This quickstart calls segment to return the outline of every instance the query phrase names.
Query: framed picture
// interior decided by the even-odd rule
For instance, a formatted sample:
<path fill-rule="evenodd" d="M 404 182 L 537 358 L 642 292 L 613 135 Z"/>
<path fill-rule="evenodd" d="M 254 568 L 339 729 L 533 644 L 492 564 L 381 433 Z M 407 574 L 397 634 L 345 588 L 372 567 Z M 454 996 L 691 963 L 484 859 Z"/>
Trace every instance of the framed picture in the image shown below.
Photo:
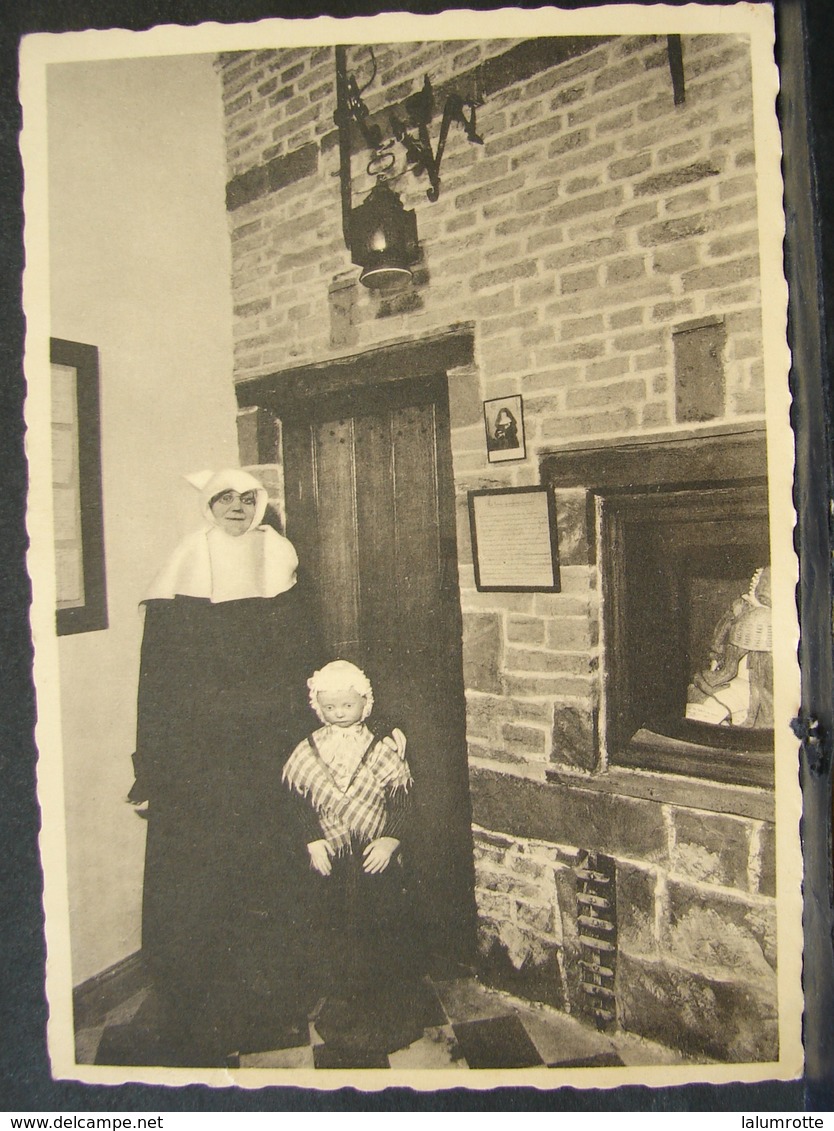
<path fill-rule="evenodd" d="M 480 591 L 557 592 L 561 590 L 554 496 L 548 488 L 532 486 L 470 491 L 468 496 L 471 534 L 476 587 Z"/>
<path fill-rule="evenodd" d="M 483 401 L 485 430 L 488 458 L 491 463 L 526 459 L 522 396 L 514 395 Z"/>
<path fill-rule="evenodd" d="M 102 496 L 98 349 L 92 345 L 52 338 L 50 344 L 52 407 L 52 466 L 56 583 L 56 621 L 58 636 L 104 629 L 108 626 L 106 592 Z"/>

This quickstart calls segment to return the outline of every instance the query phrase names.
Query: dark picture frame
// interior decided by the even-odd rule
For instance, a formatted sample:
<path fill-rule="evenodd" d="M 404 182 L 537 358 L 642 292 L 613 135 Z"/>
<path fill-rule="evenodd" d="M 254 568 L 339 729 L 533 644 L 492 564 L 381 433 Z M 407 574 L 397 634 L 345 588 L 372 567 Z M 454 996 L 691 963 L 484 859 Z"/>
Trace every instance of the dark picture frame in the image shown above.
<path fill-rule="evenodd" d="M 540 486 L 472 490 L 468 494 L 470 528 L 476 588 L 482 592 L 543 592 L 556 593 L 561 591 L 555 500 L 551 490 Z"/>
<path fill-rule="evenodd" d="M 518 394 L 483 401 L 485 434 L 488 459 L 490 463 L 506 462 L 526 459 L 526 448 L 522 396 Z"/>
<path fill-rule="evenodd" d="M 56 548 L 56 571 L 59 598 L 56 610 L 56 631 L 59 636 L 106 629 L 108 625 L 101 462 L 100 379 L 98 348 L 93 345 L 56 338 L 50 338 L 50 362 L 54 379 L 54 366 L 70 370 L 69 381 L 63 391 L 64 409 L 60 419 L 56 419 L 57 392 L 53 383 L 53 484 L 56 514 L 55 542 Z M 63 512 L 66 525 L 74 525 L 74 531 L 59 529 Z M 65 596 L 61 599 L 61 584 L 65 585 Z"/>

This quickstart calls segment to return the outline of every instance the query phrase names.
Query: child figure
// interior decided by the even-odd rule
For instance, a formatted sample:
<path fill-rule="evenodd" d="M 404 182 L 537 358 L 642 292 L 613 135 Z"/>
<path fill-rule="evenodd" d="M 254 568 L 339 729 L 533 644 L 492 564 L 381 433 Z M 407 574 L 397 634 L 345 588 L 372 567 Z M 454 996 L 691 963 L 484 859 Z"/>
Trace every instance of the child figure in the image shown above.
<path fill-rule="evenodd" d="M 746 594 L 737 599 L 719 620 L 712 639 L 709 666 L 695 673 L 687 693 L 686 718 L 721 726 L 737 726 L 760 729 L 773 727 L 773 676 L 771 598 L 771 569 L 767 566 L 755 570 Z"/>
<path fill-rule="evenodd" d="M 326 998 L 316 1017 L 316 1028 L 328 1048 L 388 1052 L 421 1036 L 422 1024 L 414 1012 L 408 986 L 416 983 L 416 971 L 407 959 L 408 943 L 400 848 L 410 800 L 411 774 L 405 758 L 405 736 L 395 728 L 391 737 L 376 739 L 366 723 L 374 704 L 371 683 L 357 666 L 339 659 L 324 666 L 308 680 L 311 705 L 324 725 L 296 747 L 283 769 L 283 781 L 296 797 L 298 834 L 305 837 L 311 870 L 311 895 L 309 962 L 310 989 Z"/>

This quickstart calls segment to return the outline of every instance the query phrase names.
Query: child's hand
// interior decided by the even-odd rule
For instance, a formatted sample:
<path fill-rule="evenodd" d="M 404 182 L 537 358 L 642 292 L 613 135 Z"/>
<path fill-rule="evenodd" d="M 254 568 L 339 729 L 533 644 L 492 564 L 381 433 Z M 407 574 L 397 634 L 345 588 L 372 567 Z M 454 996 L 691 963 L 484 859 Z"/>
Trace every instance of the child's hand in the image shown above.
<path fill-rule="evenodd" d="M 399 846 L 399 840 L 392 837 L 381 837 L 369 843 L 364 852 L 363 870 L 369 874 L 381 873 L 387 868 L 393 854 Z"/>
<path fill-rule="evenodd" d="M 406 747 L 406 738 L 403 732 L 398 728 L 393 728 L 391 735 L 387 736 L 383 739 L 383 744 L 392 750 L 397 752 L 400 758 L 404 759 Z"/>
<path fill-rule="evenodd" d="M 307 845 L 312 867 L 323 876 L 327 876 L 331 874 L 332 869 L 331 858 L 333 854 L 333 850 L 326 840 L 318 840 Z"/>

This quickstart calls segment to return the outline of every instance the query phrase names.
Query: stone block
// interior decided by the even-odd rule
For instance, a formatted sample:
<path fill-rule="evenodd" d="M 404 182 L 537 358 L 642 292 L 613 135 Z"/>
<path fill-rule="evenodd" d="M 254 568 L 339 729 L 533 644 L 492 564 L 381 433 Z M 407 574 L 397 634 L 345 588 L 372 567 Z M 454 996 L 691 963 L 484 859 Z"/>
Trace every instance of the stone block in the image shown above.
<path fill-rule="evenodd" d="M 564 942 L 579 947 L 578 941 L 579 933 L 577 919 L 576 888 L 576 877 L 575 866 L 579 859 L 578 855 L 565 853 L 561 850 L 557 849 L 558 854 L 568 856 L 568 863 L 555 866 L 553 870 L 553 875 L 556 892 L 556 901 L 561 921 L 561 936 Z"/>
<path fill-rule="evenodd" d="M 710 257 L 715 258 L 725 258 L 738 255 L 757 250 L 758 246 L 758 233 L 756 229 L 738 232 L 718 238 L 710 242 L 707 250 Z"/>
<path fill-rule="evenodd" d="M 509 850 L 515 847 L 517 842 L 514 837 L 474 825 L 473 832 L 476 846 L 478 850 L 495 849 L 500 851 Z"/>
<path fill-rule="evenodd" d="M 485 694 L 467 694 L 466 714 L 467 718 L 467 731 L 472 737 L 494 738 L 498 722 L 512 716 L 512 704 L 505 699 Z"/>
<path fill-rule="evenodd" d="M 516 309 L 515 294 L 513 286 L 508 286 L 504 290 L 477 297 L 474 303 L 475 312 L 482 317 L 501 313 L 506 314 Z"/>
<path fill-rule="evenodd" d="M 695 888 L 670 880 L 667 890 L 668 896 L 667 915 L 661 925 L 660 939 L 663 952 L 668 959 L 715 979 L 749 982 L 759 986 L 770 986 L 775 994 L 776 940 L 776 923 L 775 906 L 768 901 L 751 902 L 700 886 Z"/>
<path fill-rule="evenodd" d="M 719 200 L 726 201 L 744 196 L 755 197 L 756 186 L 754 176 L 748 174 L 723 180 L 719 186 Z"/>
<path fill-rule="evenodd" d="M 508 642 L 537 645 L 543 645 L 545 640 L 545 623 L 542 618 L 512 616 L 508 617 L 506 633 Z"/>
<path fill-rule="evenodd" d="M 568 408 L 580 408 L 621 405 L 644 401 L 646 392 L 644 379 L 631 379 L 605 384 L 568 390 L 566 403 Z"/>
<path fill-rule="evenodd" d="M 523 675 L 510 673 L 505 673 L 502 678 L 502 687 L 505 694 L 522 698 L 526 696 L 541 697 L 553 697 L 568 696 L 589 699 L 593 685 L 590 678 L 573 677 L 561 675 L 557 676 L 548 676 L 532 673 Z"/>
<path fill-rule="evenodd" d="M 553 869 L 547 860 L 537 860 L 524 856 L 514 855 L 510 861 L 513 872 L 517 875 L 527 877 L 532 880 L 544 882 L 549 880 Z M 541 884 L 536 890 L 541 899 L 542 888 Z M 530 898 L 528 895 L 523 898 Z M 522 848 L 527 847 L 522 844 Z"/>
<path fill-rule="evenodd" d="M 582 616 L 571 616 L 566 613 L 558 616 L 548 624 L 548 648 L 557 653 L 564 651 L 586 651 L 594 646 L 595 624 L 592 625 L 586 614 Z"/>
<path fill-rule="evenodd" d="M 524 928 L 528 928 L 538 934 L 553 935 L 555 927 L 554 914 L 554 908 L 552 904 L 531 903 L 523 902 L 517 899 L 515 906 L 515 921 Z M 521 892 L 517 890 L 513 894 L 520 897 Z"/>
<path fill-rule="evenodd" d="M 648 177 L 641 181 L 636 182 L 633 187 L 635 197 L 663 194 L 682 186 L 719 175 L 720 170 L 715 162 L 696 162 L 686 166 L 670 170 Z"/>
<path fill-rule="evenodd" d="M 476 889 L 476 899 L 480 899 L 479 892 L 492 892 L 512 895 L 514 899 L 524 899 L 534 901 L 541 900 L 541 890 L 536 884 L 522 880 L 505 870 L 501 871 L 490 868 L 479 867 L 476 863 L 475 881 Z"/>
<path fill-rule="evenodd" d="M 565 1006 L 566 999 L 559 962 L 558 948 L 531 937 L 516 924 L 508 923 L 480 923 L 478 933 L 478 975 L 486 984 L 530 1001 L 537 1001 L 562 1010 Z"/>
<path fill-rule="evenodd" d="M 642 278 L 646 275 L 646 262 L 643 256 L 635 256 L 633 257 L 624 257 L 609 263 L 606 267 L 605 277 L 606 285 L 611 286 L 618 286 L 628 284 Z"/>
<path fill-rule="evenodd" d="M 512 723 L 506 723 L 502 728 L 502 738 L 511 748 L 515 748 L 515 753 L 543 754 L 546 746 L 546 734 L 541 728 L 520 725 Z"/>
<path fill-rule="evenodd" d="M 479 592 L 473 589 L 466 593 L 465 598 L 466 604 L 472 609 L 495 610 L 499 609 L 524 613 L 532 614 L 534 608 L 533 595 L 524 593 L 503 593 Z M 491 687 L 484 690 L 496 690 Z M 475 686 L 470 685 L 467 681 L 467 686 Z"/>
<path fill-rule="evenodd" d="M 589 560 L 588 529 L 588 509 L 585 490 L 556 490 L 555 495 L 557 536 L 560 566 L 587 565 Z"/>
<path fill-rule="evenodd" d="M 650 167 L 652 160 L 651 153 L 644 152 L 622 159 L 612 161 L 609 167 L 609 175 L 612 180 L 630 178 L 644 172 Z"/>
<path fill-rule="evenodd" d="M 633 368 L 639 372 L 646 372 L 663 369 L 669 364 L 669 359 L 665 350 L 655 350 L 636 355 L 633 360 Z"/>
<path fill-rule="evenodd" d="M 578 264 L 598 261 L 620 253 L 626 249 L 625 236 L 606 236 L 580 243 L 550 253 L 544 257 L 543 266 L 546 271 L 558 270 Z"/>
<path fill-rule="evenodd" d="M 479 916 L 495 919 L 500 922 L 509 919 L 511 902 L 508 894 L 476 889 L 475 894 L 477 907 Z"/>
<path fill-rule="evenodd" d="M 642 959 L 621 952 L 618 958 L 616 985 L 619 1021 L 623 1028 L 693 1056 L 737 1063 L 771 1061 L 778 1058 L 778 1026 L 775 994 L 759 988 L 730 981 L 711 981 L 701 974 L 683 970 L 665 962 Z"/>
<path fill-rule="evenodd" d="M 584 436 L 607 436 L 627 432 L 635 426 L 636 414 L 630 406 L 617 409 L 573 416 L 562 415 L 543 419 L 541 429 L 541 440 L 575 439 Z"/>
<path fill-rule="evenodd" d="M 486 871 L 494 871 L 502 866 L 506 850 L 502 845 L 485 842 L 482 836 L 476 833 L 474 839 L 473 855 L 475 860 L 476 872 L 480 868 Z M 489 886 L 482 884 L 478 886 Z"/>
<path fill-rule="evenodd" d="M 474 189 L 459 194 L 455 199 L 455 205 L 458 210 L 465 211 L 485 202 L 494 201 L 496 197 L 505 197 L 523 187 L 525 180 L 524 174 L 519 172 L 504 177 L 497 183 L 488 183 Z"/>
<path fill-rule="evenodd" d="M 750 826 L 748 822 L 724 815 L 681 809 L 673 811 L 674 831 L 674 846 L 672 854 L 672 871 L 696 880 L 746 890 L 748 886 L 748 863 L 750 836 Z"/>
<path fill-rule="evenodd" d="M 574 177 L 568 181 L 565 187 L 565 191 L 570 195 L 587 192 L 593 189 L 598 188 L 601 182 L 601 173 L 597 172 L 590 175 L 582 175 Z"/>
<path fill-rule="evenodd" d="M 666 302 L 657 304 L 652 308 L 652 321 L 666 323 L 693 316 L 694 308 L 693 301 L 688 299 L 683 301 Z"/>
<path fill-rule="evenodd" d="M 479 424 L 481 420 L 481 402 L 479 382 L 479 377 L 476 371 L 465 371 L 458 370 L 451 375 L 448 383 L 450 418 L 451 428 L 457 428 Z"/>
<path fill-rule="evenodd" d="M 241 409 L 236 417 L 238 447 L 239 457 L 242 465 L 252 465 L 257 463 L 260 457 L 259 448 L 259 416 L 262 411 L 256 407 Z"/>
<path fill-rule="evenodd" d="M 463 660 L 465 687 L 484 692 L 500 693 L 502 689 L 500 670 L 502 647 L 502 619 L 499 614 L 473 613 L 463 613 Z"/>
<path fill-rule="evenodd" d="M 644 406 L 642 413 L 642 423 L 644 427 L 656 427 L 670 423 L 670 417 L 669 406 L 661 402 L 659 403 L 651 403 Z"/>
<path fill-rule="evenodd" d="M 614 220 L 615 227 L 628 229 L 640 224 L 645 224 L 657 219 L 659 212 L 659 206 L 655 203 L 644 203 L 625 209 L 617 214 Z"/>
<path fill-rule="evenodd" d="M 775 829 L 772 824 L 767 823 L 762 826 L 760 833 L 759 852 L 759 871 L 758 888 L 760 893 L 767 896 L 775 897 L 776 891 Z"/>
<path fill-rule="evenodd" d="M 566 341 L 571 341 L 575 339 L 602 333 L 604 328 L 603 316 L 596 314 L 590 316 L 579 318 L 566 319 L 561 326 L 561 340 Z"/>
<path fill-rule="evenodd" d="M 648 862 L 665 862 L 667 857 L 667 834 L 661 806 L 653 801 L 623 797 L 561 783 L 546 783 L 513 777 L 492 771 L 472 768 L 469 773 L 473 818 L 479 825 L 505 834 L 598 851 L 620 858 L 642 859 Z"/>
<path fill-rule="evenodd" d="M 561 294 L 571 294 L 597 286 L 599 282 L 599 271 L 598 267 L 594 267 L 564 272 L 561 278 Z"/>
<path fill-rule="evenodd" d="M 548 211 L 547 220 L 557 223 L 579 217 L 585 217 L 595 212 L 606 212 L 622 203 L 623 197 L 623 189 L 619 186 L 575 198 L 557 205 Z"/>
<path fill-rule="evenodd" d="M 658 945 L 655 923 L 656 876 L 652 871 L 624 862 L 618 862 L 616 870 L 616 893 L 619 946 L 629 952 L 644 955 L 657 955 Z"/>
<path fill-rule="evenodd" d="M 584 652 L 572 651 L 547 651 L 540 649 L 530 649 L 510 648 L 506 650 L 504 664 L 505 671 L 517 673 L 526 672 L 548 674 L 587 675 L 592 669 L 591 659 L 587 654 L 587 621 L 583 621 L 581 629 L 585 634 Z"/>
<path fill-rule="evenodd" d="M 697 268 L 685 273 L 682 278 L 684 292 L 707 290 L 723 287 L 758 278 L 759 274 L 759 262 L 757 256 L 750 256 L 707 267 Z"/>
<path fill-rule="evenodd" d="M 704 234 L 713 226 L 713 219 L 708 213 L 694 216 L 682 217 L 646 225 L 638 230 L 638 241 L 641 246 L 648 247 L 665 244 L 670 244 Z"/>
<path fill-rule="evenodd" d="M 570 595 L 582 595 L 588 600 L 588 591 L 595 587 L 595 574 L 583 562 L 575 565 L 566 565 L 561 571 L 562 592 L 558 594 L 536 594 L 535 607 L 537 613 L 541 612 L 551 615 L 570 615 Z"/>
<path fill-rule="evenodd" d="M 596 710 L 576 706 L 556 705 L 553 714 L 552 747 L 551 758 L 553 762 L 590 771 L 596 768 L 599 758 Z"/>
<path fill-rule="evenodd" d="M 666 199 L 665 208 L 667 215 L 686 214 L 709 209 L 711 196 L 709 188 L 705 187 L 677 194 Z"/>
<path fill-rule="evenodd" d="M 633 307 L 611 312 L 608 317 L 608 321 L 611 328 L 615 330 L 629 328 L 643 324 L 645 311 L 643 307 Z"/>

